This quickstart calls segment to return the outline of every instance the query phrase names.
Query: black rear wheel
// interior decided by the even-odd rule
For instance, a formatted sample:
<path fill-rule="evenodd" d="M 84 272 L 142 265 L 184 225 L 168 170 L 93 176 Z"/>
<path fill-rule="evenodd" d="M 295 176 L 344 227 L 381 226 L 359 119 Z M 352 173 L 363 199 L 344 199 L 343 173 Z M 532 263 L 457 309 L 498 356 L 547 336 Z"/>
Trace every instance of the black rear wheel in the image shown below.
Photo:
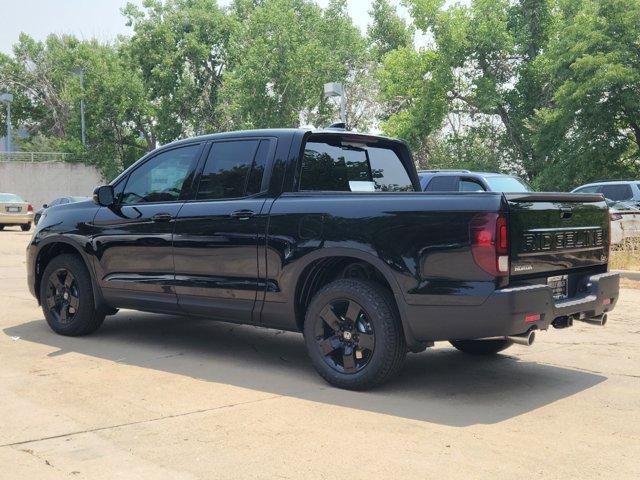
<path fill-rule="evenodd" d="M 317 293 L 308 308 L 305 320 L 304 333 L 307 350 L 314 366 L 321 376 L 331 384 L 341 388 L 362 390 L 378 385 L 392 377 L 400 368 L 406 355 L 406 346 L 404 336 L 392 296 L 388 291 L 376 284 L 354 279 L 343 279 L 332 282 Z"/>
<path fill-rule="evenodd" d="M 29 223 L 27 224 L 21 225 L 21 230 L 24 231 L 29 231 L 31 228 L 31 224 Z"/>
<path fill-rule="evenodd" d="M 492 339 L 490 340 L 464 340 L 450 341 L 451 345 L 462 352 L 474 355 L 493 355 L 506 349 L 513 345 L 512 341 L 505 339 Z"/>
<path fill-rule="evenodd" d="M 99 328 L 105 317 L 104 312 L 96 311 L 94 301 L 91 279 L 83 261 L 76 255 L 65 254 L 54 258 L 47 266 L 42 277 L 40 288 L 40 299 L 45 318 L 50 327 L 58 334 L 70 336 L 76 336 L 85 335 L 93 332 Z"/>

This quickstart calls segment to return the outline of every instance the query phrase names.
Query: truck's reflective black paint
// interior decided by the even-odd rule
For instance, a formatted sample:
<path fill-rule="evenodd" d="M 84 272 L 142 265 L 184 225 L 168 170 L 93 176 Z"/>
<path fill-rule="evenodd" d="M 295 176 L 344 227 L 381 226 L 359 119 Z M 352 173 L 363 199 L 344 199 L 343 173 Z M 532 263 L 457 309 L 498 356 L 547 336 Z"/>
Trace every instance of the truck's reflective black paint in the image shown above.
<path fill-rule="evenodd" d="M 42 267 L 53 251 L 74 249 L 83 257 L 93 277 L 97 304 L 159 312 L 203 315 L 213 319 L 257 324 L 292 330 L 300 329 L 308 285 L 316 267 L 326 261 L 358 261 L 371 267 L 394 293 L 409 345 L 435 340 L 521 333 L 520 311 L 531 303 L 516 304 L 505 288 L 545 283 L 547 274 L 560 270 L 582 276 L 606 272 L 608 245 L 608 212 L 601 196 L 577 195 L 543 196 L 512 196 L 495 193 L 419 193 L 419 182 L 408 151 L 403 143 L 377 139 L 403 152 L 402 156 L 417 191 L 408 193 L 350 193 L 296 192 L 300 155 L 308 130 L 271 130 L 210 135 L 176 143 L 200 143 L 203 153 L 190 175 L 195 186 L 210 142 L 234 138 L 272 139 L 273 143 L 261 192 L 249 198 L 198 201 L 192 188 L 179 201 L 119 207 L 102 207 L 86 202 L 50 208 L 38 226 L 28 250 L 29 288 L 37 298 Z M 480 212 L 501 212 L 508 218 L 511 242 L 511 277 L 494 278 L 477 266 L 470 250 L 469 222 Z M 568 253 L 567 249 L 524 250 L 532 231 L 583 228 L 600 229 L 603 243 Z M 607 278 L 599 282 L 615 306 L 617 287 Z M 540 307 L 553 316 L 553 301 L 538 292 Z M 492 304 L 504 309 L 490 319 Z M 527 263 L 532 268 L 517 270 L 517 265 Z M 562 219 L 563 209 L 571 211 L 571 216 Z M 117 185 L 131 169 L 112 182 Z M 553 318 L 547 318 L 539 326 L 546 327 Z M 589 306 L 596 315 L 602 308 Z M 360 140 L 375 138 L 352 135 Z M 152 151 L 142 162 L 158 153 Z"/>

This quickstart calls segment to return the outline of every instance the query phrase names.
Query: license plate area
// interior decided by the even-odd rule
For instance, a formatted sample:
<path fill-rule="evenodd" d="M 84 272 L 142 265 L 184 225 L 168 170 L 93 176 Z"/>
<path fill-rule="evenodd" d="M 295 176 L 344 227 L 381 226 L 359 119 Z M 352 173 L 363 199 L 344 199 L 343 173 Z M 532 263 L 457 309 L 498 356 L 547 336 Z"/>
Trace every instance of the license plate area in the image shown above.
<path fill-rule="evenodd" d="M 10 213 L 17 213 L 21 212 L 21 207 L 20 207 L 11 206 L 6 208 L 6 211 Z"/>
<path fill-rule="evenodd" d="M 560 300 L 568 298 L 568 275 L 558 275 L 560 276 L 547 277 L 547 284 L 552 290 L 553 298 L 556 300 Z"/>

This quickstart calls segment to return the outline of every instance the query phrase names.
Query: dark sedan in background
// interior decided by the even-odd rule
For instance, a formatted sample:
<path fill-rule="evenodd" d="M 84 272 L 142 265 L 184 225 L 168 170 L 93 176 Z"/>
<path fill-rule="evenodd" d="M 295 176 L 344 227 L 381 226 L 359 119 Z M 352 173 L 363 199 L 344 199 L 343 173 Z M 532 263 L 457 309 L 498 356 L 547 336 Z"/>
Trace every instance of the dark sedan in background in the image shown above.
<path fill-rule="evenodd" d="M 65 197 L 61 197 L 54 199 L 51 203 L 42 205 L 44 206 L 35 212 L 34 219 L 34 224 L 37 225 L 42 215 L 46 209 L 53 206 L 66 204 L 79 202 L 84 201 L 89 199 L 89 197 L 75 196 L 67 196 Z"/>

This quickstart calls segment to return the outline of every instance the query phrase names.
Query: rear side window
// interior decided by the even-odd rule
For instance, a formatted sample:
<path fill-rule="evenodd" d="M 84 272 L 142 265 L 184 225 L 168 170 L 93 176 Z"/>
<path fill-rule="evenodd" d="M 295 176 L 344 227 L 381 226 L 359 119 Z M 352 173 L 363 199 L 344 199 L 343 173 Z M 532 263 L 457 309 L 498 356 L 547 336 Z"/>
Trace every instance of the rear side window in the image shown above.
<path fill-rule="evenodd" d="M 270 144 L 269 140 L 239 140 L 213 143 L 202 173 L 197 194 L 197 199 L 209 199 L 238 198 L 258 193 L 260 190 Z"/>
<path fill-rule="evenodd" d="M 457 177 L 452 175 L 441 175 L 439 176 L 434 176 L 427 186 L 425 190 L 427 192 L 440 192 L 457 191 L 456 181 L 457 183 Z"/>
<path fill-rule="evenodd" d="M 481 184 L 476 181 L 469 179 L 460 179 L 458 186 L 458 191 L 463 192 L 484 192 L 485 190 Z"/>
<path fill-rule="evenodd" d="M 633 194 L 630 185 L 626 184 L 613 184 L 611 185 L 601 185 L 600 191 L 607 199 L 616 201 L 620 201 L 629 200 L 633 198 Z"/>
<path fill-rule="evenodd" d="M 413 185 L 407 172 L 399 157 L 392 149 L 386 148 L 373 147 L 363 144 L 344 142 L 338 145 L 311 141 L 306 143 L 303 155 L 300 182 L 300 191 L 335 191 L 340 192 L 365 191 L 373 192 L 414 191 Z"/>

